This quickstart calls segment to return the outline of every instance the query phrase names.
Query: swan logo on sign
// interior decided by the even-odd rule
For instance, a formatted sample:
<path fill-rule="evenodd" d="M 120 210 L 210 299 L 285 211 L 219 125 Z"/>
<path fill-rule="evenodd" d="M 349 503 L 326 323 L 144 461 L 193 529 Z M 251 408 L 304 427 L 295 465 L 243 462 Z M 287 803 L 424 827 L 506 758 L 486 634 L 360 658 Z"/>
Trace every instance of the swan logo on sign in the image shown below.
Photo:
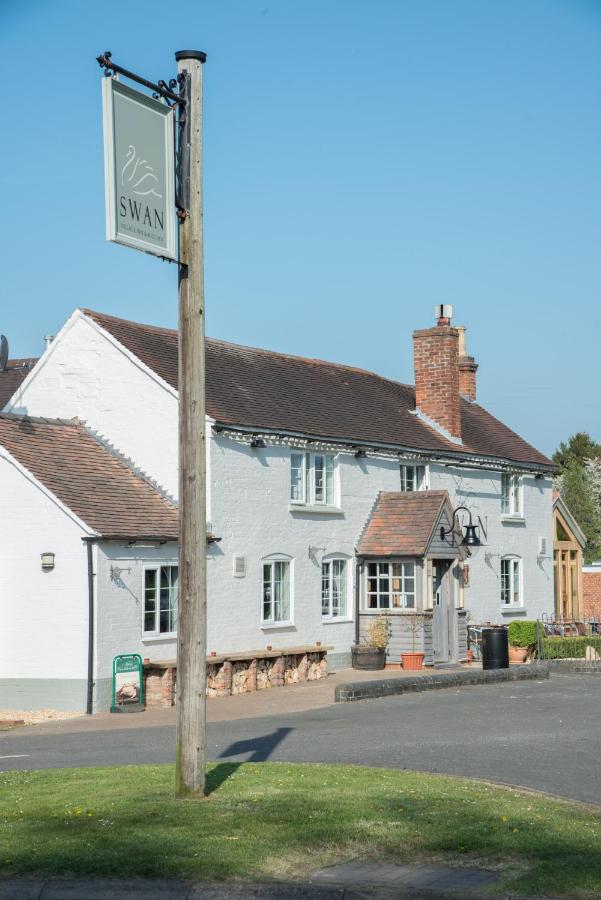
<path fill-rule="evenodd" d="M 103 85 L 106 208 L 107 239 L 169 259 L 176 259 L 174 211 L 175 207 L 174 164 L 174 110 L 164 103 L 122 84 L 114 78 L 104 78 Z"/>

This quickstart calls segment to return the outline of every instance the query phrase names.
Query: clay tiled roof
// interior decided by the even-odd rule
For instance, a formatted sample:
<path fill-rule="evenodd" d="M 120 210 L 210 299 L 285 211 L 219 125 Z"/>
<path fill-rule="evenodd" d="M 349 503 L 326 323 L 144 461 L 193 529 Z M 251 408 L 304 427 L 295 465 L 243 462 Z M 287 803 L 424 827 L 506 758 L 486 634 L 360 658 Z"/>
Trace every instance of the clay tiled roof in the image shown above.
<path fill-rule="evenodd" d="M 28 358 L 24 359 L 15 359 L 9 360 L 5 369 L 0 372 L 0 410 L 2 410 L 31 370 L 37 361 L 37 358 Z"/>
<path fill-rule="evenodd" d="M 447 491 L 419 491 L 417 492 L 380 492 L 357 546 L 357 554 L 361 556 L 424 556 L 443 506 L 449 500 Z"/>
<path fill-rule="evenodd" d="M 206 339 L 207 412 L 218 424 L 286 432 L 298 435 L 344 440 L 366 445 L 384 445 L 463 456 L 467 453 L 544 467 L 551 466 L 552 462 L 474 402 L 461 400 L 463 444 L 458 446 L 416 417 L 414 388 L 367 371 L 338 364 Z M 83 311 L 174 388 L 177 389 L 177 331 L 139 324 L 88 310 Z"/>
<path fill-rule="evenodd" d="M 155 537 L 176 540 L 178 535 L 178 518 L 176 508 L 161 496 L 158 491 L 131 470 L 124 461 L 108 450 L 79 423 L 26 417 L 5 413 L 0 415 L 0 444 L 27 470 L 94 531 L 106 537 L 137 539 Z"/>

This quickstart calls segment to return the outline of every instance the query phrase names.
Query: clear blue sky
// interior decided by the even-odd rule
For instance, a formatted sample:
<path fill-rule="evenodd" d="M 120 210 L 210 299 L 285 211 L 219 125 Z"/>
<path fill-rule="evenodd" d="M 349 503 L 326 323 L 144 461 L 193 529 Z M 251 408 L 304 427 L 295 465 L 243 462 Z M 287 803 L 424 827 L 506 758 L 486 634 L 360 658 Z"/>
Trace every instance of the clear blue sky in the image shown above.
<path fill-rule="evenodd" d="M 40 354 L 45 333 L 55 333 L 75 307 L 83 306 L 168 327 L 177 324 L 176 267 L 105 242 L 99 52 L 109 48 L 118 62 L 155 80 L 175 74 L 174 51 L 188 47 L 207 51 L 205 152 L 206 282 L 208 333 L 226 340 L 349 363 L 412 382 L 411 331 L 432 324 L 435 303 L 454 303 L 456 323 L 468 326 L 468 346 L 479 362 L 479 401 L 547 453 L 571 433 L 584 428 L 601 440 L 601 0 L 182 0 L 178 3 L 0 0 L 4 114 L 0 156 L 2 264 L 0 330 L 9 337 L 12 356 Z"/>

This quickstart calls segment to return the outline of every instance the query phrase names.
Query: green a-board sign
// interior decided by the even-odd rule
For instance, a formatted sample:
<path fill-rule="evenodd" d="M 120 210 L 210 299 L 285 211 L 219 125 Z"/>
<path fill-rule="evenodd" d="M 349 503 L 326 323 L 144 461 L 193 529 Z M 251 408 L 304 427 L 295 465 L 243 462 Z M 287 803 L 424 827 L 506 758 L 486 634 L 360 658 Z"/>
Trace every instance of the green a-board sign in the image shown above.
<path fill-rule="evenodd" d="M 111 712 L 135 712 L 142 711 L 144 707 L 143 702 L 142 659 L 139 654 L 125 654 L 114 657 L 113 664 L 112 701 Z"/>

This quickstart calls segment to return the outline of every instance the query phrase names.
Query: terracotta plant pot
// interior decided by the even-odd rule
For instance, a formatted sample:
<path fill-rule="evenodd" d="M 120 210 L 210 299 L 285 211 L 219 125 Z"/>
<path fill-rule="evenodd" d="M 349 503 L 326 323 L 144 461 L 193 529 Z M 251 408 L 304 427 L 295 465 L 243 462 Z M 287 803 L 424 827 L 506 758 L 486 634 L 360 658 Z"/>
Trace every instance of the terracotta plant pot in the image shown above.
<path fill-rule="evenodd" d="M 356 669 L 371 670 L 375 670 L 384 669 L 386 660 L 386 651 L 383 649 L 379 649 L 366 646 L 354 646 L 351 648 L 352 662 L 352 667 Z"/>
<path fill-rule="evenodd" d="M 508 649 L 509 655 L 509 661 L 517 663 L 524 663 L 526 659 L 527 653 L 527 648 L 517 647 L 510 645 Z"/>
<path fill-rule="evenodd" d="M 401 653 L 402 668 L 405 670 L 421 670 L 423 667 L 423 662 L 426 655 L 422 652 Z"/>
<path fill-rule="evenodd" d="M 466 660 L 469 664 L 473 662 L 473 650 L 469 647 L 466 651 Z"/>

